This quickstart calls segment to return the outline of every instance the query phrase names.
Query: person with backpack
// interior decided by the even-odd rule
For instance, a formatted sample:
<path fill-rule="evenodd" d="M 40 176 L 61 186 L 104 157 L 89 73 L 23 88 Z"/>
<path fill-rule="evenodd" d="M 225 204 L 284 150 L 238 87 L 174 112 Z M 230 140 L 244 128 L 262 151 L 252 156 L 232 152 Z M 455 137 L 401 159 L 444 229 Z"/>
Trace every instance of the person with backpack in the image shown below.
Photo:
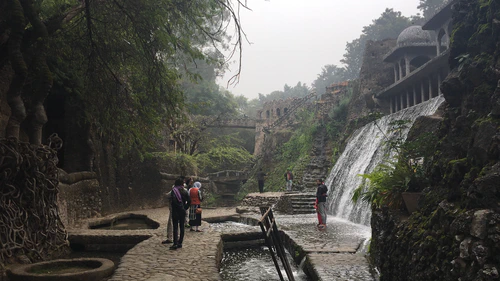
<path fill-rule="evenodd" d="M 191 203 L 190 197 L 188 193 L 184 187 L 184 180 L 180 178 L 175 181 L 173 190 L 171 192 L 172 219 L 173 221 L 173 240 L 174 244 L 170 248 L 171 250 L 175 250 L 182 247 L 183 240 L 184 236 L 184 227 L 185 223 L 186 211 L 189 207 Z M 180 234 L 178 237 L 179 231 L 180 229 Z"/>

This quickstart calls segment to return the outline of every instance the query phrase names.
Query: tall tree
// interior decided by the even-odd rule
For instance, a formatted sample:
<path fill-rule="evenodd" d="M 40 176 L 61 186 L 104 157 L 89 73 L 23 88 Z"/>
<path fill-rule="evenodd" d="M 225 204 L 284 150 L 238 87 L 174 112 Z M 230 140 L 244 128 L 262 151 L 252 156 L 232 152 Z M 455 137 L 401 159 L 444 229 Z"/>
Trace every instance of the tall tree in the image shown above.
<path fill-rule="evenodd" d="M 313 81 L 312 85 L 316 90 L 316 94 L 320 95 L 324 94 L 326 90 L 326 87 L 330 86 L 331 84 L 341 82 L 345 80 L 345 69 L 339 67 L 335 65 L 325 65 L 322 69 L 321 73 L 317 76 L 316 80 Z"/>
<path fill-rule="evenodd" d="M 447 0 L 420 0 L 417 8 L 421 10 L 425 19 L 428 19 L 433 16 L 436 11 L 443 5 L 445 1 L 449 1 Z"/>
<path fill-rule="evenodd" d="M 241 47 L 242 33 L 238 15 L 233 5 L 244 5 L 230 0 L 196 0 L 192 1 L 148 0 L 135 1 L 117 0 L 107 1 L 73 0 L 49 1 L 10 0 L 1 2 L 0 23 L 0 66 L 2 70 L 2 91 L 8 89 L 7 98 L 12 111 L 5 136 L 19 137 L 20 124 L 26 119 L 29 124 L 28 134 L 31 142 L 36 144 L 41 142 L 41 128 L 47 119 L 43 106 L 44 99 L 51 93 L 54 80 L 62 94 L 70 94 L 86 113 L 82 121 L 93 125 L 100 132 L 104 132 L 112 139 L 119 141 L 124 147 L 140 143 L 148 144 L 148 135 L 156 131 L 163 118 L 178 111 L 182 103 L 182 95 L 178 86 L 179 70 L 192 60 L 203 60 L 213 63 L 221 63 L 220 49 L 227 45 L 226 29 L 228 21 L 231 17 L 236 28 L 236 48 Z"/>
<path fill-rule="evenodd" d="M 345 79 L 356 79 L 358 76 L 360 71 L 366 43 L 369 40 L 381 40 L 389 38 L 397 38 L 400 33 L 406 28 L 412 24 L 411 19 L 404 16 L 399 11 L 395 11 L 392 9 L 386 9 L 379 18 L 375 19 L 369 26 L 365 26 L 359 38 L 347 43 L 346 48 L 346 52 L 343 59 L 341 61 L 345 66 Z"/>

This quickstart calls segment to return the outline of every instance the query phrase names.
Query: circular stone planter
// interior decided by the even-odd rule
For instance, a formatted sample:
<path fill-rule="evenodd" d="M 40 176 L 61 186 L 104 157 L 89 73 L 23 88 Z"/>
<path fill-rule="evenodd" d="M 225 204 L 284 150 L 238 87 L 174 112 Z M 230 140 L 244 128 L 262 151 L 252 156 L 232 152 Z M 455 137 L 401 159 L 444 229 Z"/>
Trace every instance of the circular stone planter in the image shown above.
<path fill-rule="evenodd" d="M 99 258 L 79 258 L 77 259 L 62 259 L 17 266 L 7 270 L 7 275 L 10 281 L 93 281 L 98 281 L 111 275 L 114 269 L 114 264 L 111 260 Z"/>

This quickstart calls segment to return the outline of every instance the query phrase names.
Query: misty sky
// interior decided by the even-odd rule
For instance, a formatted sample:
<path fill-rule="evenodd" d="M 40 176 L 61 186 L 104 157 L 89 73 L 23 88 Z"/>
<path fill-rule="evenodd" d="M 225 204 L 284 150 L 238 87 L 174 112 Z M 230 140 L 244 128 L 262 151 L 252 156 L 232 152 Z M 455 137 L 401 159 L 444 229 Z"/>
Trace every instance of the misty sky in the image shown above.
<path fill-rule="evenodd" d="M 258 93 L 267 94 L 275 90 L 282 90 L 285 83 L 294 87 L 299 81 L 309 86 L 314 81 L 324 65 L 329 64 L 339 64 L 345 51 L 346 42 L 351 41 L 361 35 L 362 27 L 368 25 L 382 13 L 386 7 L 402 12 L 406 16 L 414 15 L 420 11 L 416 8 L 420 0 L 269 0 L 249 0 L 248 4 L 252 11 L 241 10 L 241 19 L 243 27 L 251 44 L 246 43 L 243 47 L 242 70 L 239 84 L 228 88 L 234 95 L 243 95 L 251 99 L 256 98 Z M 237 64 L 233 62 L 230 66 L 231 70 L 218 82 L 224 87 L 237 68 Z"/>

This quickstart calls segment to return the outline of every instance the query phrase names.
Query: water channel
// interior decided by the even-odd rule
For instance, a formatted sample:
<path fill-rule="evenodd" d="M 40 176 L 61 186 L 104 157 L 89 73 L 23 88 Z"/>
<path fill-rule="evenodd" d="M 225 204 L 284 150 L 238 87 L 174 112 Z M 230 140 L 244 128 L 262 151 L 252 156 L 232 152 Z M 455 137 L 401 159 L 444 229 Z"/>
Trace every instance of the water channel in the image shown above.
<path fill-rule="evenodd" d="M 336 218 L 330 218 L 327 229 L 325 230 L 318 230 L 316 226 L 317 218 L 315 214 L 308 214 L 304 215 L 276 215 L 279 229 L 284 231 L 290 238 L 307 252 L 324 251 L 330 251 L 334 252 L 344 249 L 352 249 L 360 255 L 364 255 L 363 246 L 370 236 L 371 232 L 369 227 L 344 220 Z M 279 280 L 276 270 L 266 246 L 260 246 L 242 249 L 241 248 L 225 250 L 221 270 L 221 276 L 223 281 L 244 280 Z M 211 223 L 211 228 L 222 233 L 232 233 L 255 232 L 260 231 L 260 227 L 247 225 L 242 223 L 233 222 Z M 292 264 L 295 273 L 294 278 L 298 281 L 306 281 L 311 280 L 302 270 L 300 266 L 293 262 L 292 256 L 288 252 L 288 259 Z M 356 275 L 362 277 L 352 280 L 366 281 L 370 281 L 374 280 L 368 268 L 360 269 L 355 266 Z M 352 267 L 343 267 L 340 274 L 347 274 L 354 269 Z"/>

